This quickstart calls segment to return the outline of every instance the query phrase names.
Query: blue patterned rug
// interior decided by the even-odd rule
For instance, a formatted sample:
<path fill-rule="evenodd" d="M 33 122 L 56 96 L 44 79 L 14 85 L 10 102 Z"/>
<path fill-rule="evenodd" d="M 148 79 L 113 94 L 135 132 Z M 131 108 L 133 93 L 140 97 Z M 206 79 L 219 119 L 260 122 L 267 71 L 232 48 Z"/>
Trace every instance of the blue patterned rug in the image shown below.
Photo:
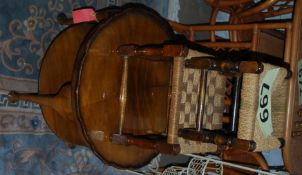
<path fill-rule="evenodd" d="M 41 61 L 45 52 L 51 41 L 64 27 L 56 23 L 56 18 L 59 13 L 64 12 L 69 15 L 73 9 L 86 6 L 92 6 L 98 9 L 111 5 L 121 5 L 127 2 L 141 2 L 155 9 L 164 16 L 168 15 L 168 1 L 148 0 L 123 1 L 111 0 L 70 0 L 66 1 L 60 0 L 30 0 L 25 1 L 15 0 L 2 0 L 0 4 L 0 79 L 0 175 L 36 175 L 41 174 L 46 175 L 85 174 L 89 175 L 100 174 L 128 174 L 128 173 L 106 166 L 90 152 L 87 148 L 77 147 L 74 149 L 70 149 L 58 138 L 49 130 L 44 120 L 38 105 L 28 102 L 8 103 L 7 96 L 7 91 L 14 90 L 21 92 L 37 92 L 37 82 Z"/>

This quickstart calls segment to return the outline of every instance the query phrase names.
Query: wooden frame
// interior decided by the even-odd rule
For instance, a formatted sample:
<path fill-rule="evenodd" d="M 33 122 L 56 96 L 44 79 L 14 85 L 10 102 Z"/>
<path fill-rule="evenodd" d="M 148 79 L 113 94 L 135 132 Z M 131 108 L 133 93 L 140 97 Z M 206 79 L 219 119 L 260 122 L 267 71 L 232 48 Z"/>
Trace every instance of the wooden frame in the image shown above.
<path fill-rule="evenodd" d="M 173 22 L 169 22 L 176 32 L 184 34 L 190 41 L 195 41 L 194 34 L 199 31 L 224 31 L 222 30 L 230 31 L 243 30 L 252 31 L 252 39 L 249 41 L 241 42 L 236 39 L 232 38 L 228 41 L 224 42 L 216 42 L 215 36 L 211 35 L 211 42 L 197 42 L 197 43 L 208 47 L 219 48 L 244 49 L 248 49 L 256 51 L 259 39 L 259 31 L 267 29 L 285 29 L 285 38 L 284 61 L 290 63 L 293 74 L 290 83 L 288 94 L 289 97 L 287 102 L 288 110 L 287 108 L 285 138 L 286 143 L 283 149 L 283 156 L 286 168 L 292 173 L 298 174 L 302 173 L 298 164 L 299 164 L 298 157 L 302 155 L 302 150 L 301 150 L 295 154 L 294 152 L 298 145 L 302 146 L 302 141 L 296 138 L 301 136 L 300 126 L 302 114 L 301 106 L 298 103 L 297 74 L 297 64 L 302 55 L 301 50 L 301 31 L 302 9 L 300 8 L 302 5 L 302 0 L 295 0 L 295 8 L 290 7 L 286 9 L 283 9 L 277 12 L 271 12 L 263 17 L 268 17 L 288 13 L 293 11 L 293 17 L 292 21 L 280 22 L 253 23 L 249 24 L 234 24 L 200 25 L 184 25 Z M 243 17 L 255 14 L 276 2 L 276 0 L 265 1 L 267 2 L 263 6 L 246 11 L 240 15 Z M 213 16 L 210 20 L 217 20 Z M 208 2 L 213 2 L 215 1 L 208 0 Z M 215 17 L 215 12 L 213 12 Z"/>

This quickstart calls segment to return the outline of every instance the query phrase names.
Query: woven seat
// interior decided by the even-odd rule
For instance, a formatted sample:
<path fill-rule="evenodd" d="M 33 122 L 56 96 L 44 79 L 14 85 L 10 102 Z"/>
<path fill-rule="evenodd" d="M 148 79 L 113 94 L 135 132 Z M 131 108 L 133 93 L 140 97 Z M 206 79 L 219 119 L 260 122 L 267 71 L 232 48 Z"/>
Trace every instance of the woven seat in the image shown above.
<path fill-rule="evenodd" d="M 268 64 L 264 64 L 264 69 L 262 73 L 258 75 L 252 74 L 243 74 L 243 80 L 241 94 L 241 100 L 240 113 L 238 133 L 238 138 L 248 140 L 254 140 L 257 146 L 255 151 L 263 151 L 281 147 L 280 143 L 279 138 L 284 138 L 284 134 L 286 110 L 286 106 L 288 86 L 289 81 L 285 79 L 287 72 L 284 68 L 280 68 L 279 72 L 275 81 L 273 85 L 271 101 L 272 111 L 272 120 L 273 130 L 272 135 L 266 138 L 263 134 L 261 130 L 259 122 L 256 117 L 257 117 L 258 99 L 259 85 L 263 79 L 264 75 L 270 70 L 274 69 L 279 67 Z"/>
<path fill-rule="evenodd" d="M 288 82 L 285 78 L 289 75 L 288 64 L 281 61 L 277 61 L 278 58 L 263 54 L 248 52 L 237 52 L 231 56 L 232 52 L 228 55 L 212 55 L 195 50 L 190 49 L 182 45 L 171 45 L 167 44 L 159 47 L 139 46 L 128 45 L 120 47 L 119 51 L 121 55 L 133 56 L 142 56 L 146 59 L 152 59 L 159 55 L 167 57 L 163 61 L 171 60 L 171 67 L 169 97 L 167 140 L 163 142 L 158 140 L 151 142 L 147 139 L 136 138 L 135 136 L 126 136 L 126 138 L 116 135 L 113 142 L 119 143 L 126 139 L 128 143 L 155 149 L 161 152 L 174 154 L 218 152 L 227 149 L 235 149 L 245 151 L 259 151 L 273 149 L 281 146 L 282 142 L 284 126 L 286 103 L 287 86 Z M 267 138 L 261 133 L 261 128 L 257 122 L 258 112 L 258 102 L 266 111 L 266 117 L 270 115 L 269 110 L 265 108 L 272 106 L 272 115 L 273 135 Z M 270 75 L 271 70 L 278 70 L 277 75 L 271 76 L 269 81 L 273 81 L 272 88 L 272 93 L 265 94 L 265 100 L 259 101 L 259 93 L 260 83 L 267 79 L 266 74 Z M 226 93 L 227 79 L 230 76 L 235 78 L 235 85 L 232 89 L 235 95 L 231 102 L 233 105 L 225 105 L 224 97 Z M 227 122 L 223 123 L 224 119 L 225 106 L 229 107 L 231 112 L 227 118 Z M 237 125 L 238 118 L 240 119 L 238 131 L 236 126 L 228 128 L 223 125 L 226 124 L 233 126 Z M 263 60 L 270 60 L 273 65 L 260 62 L 259 57 Z M 238 94 L 241 90 L 241 105 L 239 114 L 238 107 L 240 99 Z M 238 60 L 238 55 L 246 57 L 245 60 Z M 238 84 L 243 77 L 242 88 Z"/>
<path fill-rule="evenodd" d="M 199 141 L 186 140 L 186 139 L 179 137 L 178 130 L 185 128 L 196 128 L 198 112 L 200 91 L 200 87 L 202 83 L 206 83 L 206 92 L 205 96 L 202 129 L 215 130 L 222 129 L 222 119 L 224 107 L 224 99 L 226 87 L 226 76 L 217 71 L 207 70 L 207 82 L 201 82 L 202 71 L 198 69 L 185 68 L 184 61 L 194 56 L 208 56 L 205 54 L 189 50 L 188 57 L 175 57 L 173 66 L 172 93 L 171 105 L 169 118 L 168 141 L 169 144 L 179 144 L 181 148 L 181 153 L 198 153 L 213 152 L 217 151 L 217 145 L 210 143 L 203 143 Z M 264 63 L 263 66 L 264 68 L 262 74 L 243 73 L 243 79 L 241 93 L 239 120 L 238 139 L 256 142 L 256 148 L 252 151 L 260 151 L 269 150 L 283 146 L 279 138 L 284 138 L 284 125 L 286 109 L 286 97 L 288 85 L 288 80 L 285 79 L 288 73 L 286 69 Z M 257 120 L 258 100 L 259 87 L 262 80 L 268 71 L 277 68 L 281 68 L 273 85 L 272 94 L 272 117 L 273 131 L 272 135 L 266 138 L 263 134 L 260 127 L 259 121 Z"/>
<path fill-rule="evenodd" d="M 198 69 L 185 68 L 184 61 L 193 57 L 202 56 L 206 56 L 208 55 L 191 50 L 190 49 L 187 57 L 178 57 L 174 58 L 173 71 L 173 76 L 172 95 L 173 93 L 169 118 L 168 143 L 173 144 L 179 144 L 181 148 L 181 153 L 194 153 L 217 152 L 217 145 L 209 143 L 203 143 L 199 141 L 193 141 L 179 137 L 178 134 L 178 130 L 182 128 L 196 128 L 197 118 L 199 105 L 200 87 L 202 83 L 207 83 L 207 88 L 205 96 L 206 109 L 203 115 L 203 128 L 210 129 L 222 129 L 222 116 L 224 104 L 224 94 L 226 85 L 225 84 L 226 80 L 225 76 L 221 75 L 216 71 L 207 71 L 207 82 L 201 82 L 202 71 Z"/>

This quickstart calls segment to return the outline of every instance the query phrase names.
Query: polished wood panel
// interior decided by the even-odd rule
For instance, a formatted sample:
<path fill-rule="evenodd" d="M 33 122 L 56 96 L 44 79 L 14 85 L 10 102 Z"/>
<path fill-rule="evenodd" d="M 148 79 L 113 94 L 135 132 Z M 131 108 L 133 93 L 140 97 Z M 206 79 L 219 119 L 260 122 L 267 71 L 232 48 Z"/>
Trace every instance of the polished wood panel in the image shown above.
<path fill-rule="evenodd" d="M 127 44 L 145 45 L 146 44 L 160 44 L 172 37 L 172 32 L 167 23 L 153 12 L 148 11 L 141 9 L 132 9 L 130 8 L 115 16 L 103 24 L 99 25 L 94 33 L 89 36 L 80 49 L 80 54 L 78 55 L 73 82 L 73 92 L 75 93 L 74 108 L 77 112 L 77 116 L 82 123 L 84 132 L 92 148 L 98 156 L 108 163 L 119 167 L 128 168 L 134 168 L 139 167 L 147 163 L 157 154 L 157 150 L 139 148 L 134 146 L 113 145 L 110 140 L 112 135 L 119 133 L 119 123 L 122 111 L 120 104 L 121 87 L 123 78 L 124 63 L 125 59 L 119 56 L 116 51 L 119 46 Z M 167 127 L 168 102 L 170 78 L 171 63 L 163 62 L 153 62 L 138 58 L 128 59 L 127 86 L 127 95 L 122 132 L 135 135 L 154 134 L 160 134 L 165 132 Z M 93 133 L 99 133 L 97 136 Z"/>
<path fill-rule="evenodd" d="M 55 103 L 60 106 L 60 103 L 57 103 L 53 101 L 49 101 L 49 105 L 41 105 L 41 107 L 45 121 L 47 122 L 49 128 L 56 133 L 57 136 L 71 144 L 80 145 L 87 145 L 77 121 L 72 110 L 68 110 L 66 106 L 71 106 L 71 97 L 70 86 L 75 59 L 82 40 L 87 33 L 95 24 L 86 23 L 86 24 L 75 25 L 68 28 L 59 34 L 53 41 L 49 47 L 43 59 L 40 73 L 39 82 L 39 95 L 47 95 L 52 94 L 51 98 L 60 93 L 62 98 L 61 98 L 66 105 L 61 107 L 65 108 L 68 112 L 66 113 L 58 111 L 58 107 L 53 103 Z M 48 103 L 47 101 L 44 102 Z"/>

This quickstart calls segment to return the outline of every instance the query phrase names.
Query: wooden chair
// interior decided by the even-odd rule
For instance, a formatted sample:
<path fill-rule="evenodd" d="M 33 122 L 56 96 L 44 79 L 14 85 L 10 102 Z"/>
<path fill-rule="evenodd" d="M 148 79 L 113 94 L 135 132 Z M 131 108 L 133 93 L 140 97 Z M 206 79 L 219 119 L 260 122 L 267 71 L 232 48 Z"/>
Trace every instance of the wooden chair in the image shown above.
<path fill-rule="evenodd" d="M 251 1 L 215 1 L 207 0 L 208 4 L 213 8 L 210 20 L 210 25 L 194 25 L 189 27 L 184 30 L 176 23 L 170 22 L 175 31 L 184 34 L 189 39 L 203 45 L 217 49 L 235 50 L 246 49 L 267 53 L 274 56 L 283 57 L 284 55 L 284 37 L 280 36 L 276 31 L 273 36 L 271 30 L 275 28 L 284 28 L 287 33 L 286 35 L 289 36 L 291 31 L 285 28 L 291 28 L 290 25 L 286 26 L 288 24 L 277 24 L 276 22 L 272 25 L 268 24 L 264 24 L 268 26 L 257 26 L 261 23 L 243 24 L 246 22 L 250 22 L 263 21 L 263 18 L 275 16 L 282 14 L 290 13 L 293 9 L 292 5 L 287 5 L 276 8 L 271 6 L 278 3 L 277 1 L 268 1 L 264 3 L 255 4 Z M 228 25 L 216 25 L 216 20 L 218 11 L 223 11 L 230 14 L 230 20 Z M 195 40 L 195 34 L 201 31 L 210 31 L 211 36 L 210 41 L 205 41 Z M 221 155 L 225 158 L 225 160 L 241 162 L 240 157 L 238 152 L 233 155 L 225 152 Z M 215 31 L 229 31 L 229 40 L 216 39 Z M 248 153 L 256 158 L 263 169 L 267 169 L 261 154 L 253 153 Z M 248 15 L 240 15 L 241 12 L 245 13 L 245 11 L 253 12 Z M 241 156 L 248 157 L 245 152 L 241 152 Z M 264 9 L 268 9 L 265 13 L 260 11 Z M 291 45 L 287 44 L 287 52 Z M 287 37 L 287 41 L 291 39 L 291 37 Z M 287 53 L 284 57 L 289 57 Z M 239 26 L 231 24 L 239 24 Z M 228 83 L 231 79 L 227 79 Z M 269 33 L 266 32 L 270 29 Z"/>
<path fill-rule="evenodd" d="M 130 135 L 117 134 L 113 136 L 113 143 L 126 145 L 130 144 L 151 149 L 155 149 L 162 153 L 177 154 L 219 152 L 229 149 L 235 149 L 246 151 L 262 151 L 282 147 L 284 142 L 278 138 L 283 138 L 284 125 L 279 125 L 277 121 L 285 121 L 285 103 L 288 81 L 284 79 L 289 72 L 283 68 L 280 72 L 279 83 L 275 84 L 278 88 L 275 89 L 278 97 L 272 97 L 276 103 L 274 108 L 283 106 L 281 110 L 274 114 L 273 123 L 275 132 L 271 138 L 265 138 L 262 134 L 261 130 L 256 119 L 257 113 L 258 98 L 259 86 L 259 79 L 269 70 L 276 67 L 264 63 L 264 72 L 258 76 L 254 74 L 262 71 L 261 67 L 257 62 L 249 61 L 236 62 L 229 57 L 220 61 L 209 55 L 204 53 L 191 50 L 185 51 L 183 47 L 166 45 L 162 49 L 142 48 L 131 46 L 127 46 L 120 48 L 119 53 L 123 56 L 127 56 L 131 61 L 131 57 L 141 56 L 151 60 L 156 56 L 178 56 L 173 58 L 173 65 L 171 97 L 167 138 L 167 142 L 150 141 L 143 138 Z M 231 73 L 243 73 L 243 86 L 242 90 L 236 89 L 241 92 L 241 103 L 245 103 L 243 99 L 249 101 L 246 105 L 241 105 L 240 113 L 238 137 L 220 133 L 214 130 L 222 129 L 223 103 L 226 77 L 218 72 Z M 199 69 L 205 69 L 209 70 L 201 73 Z M 279 66 L 287 67 L 285 65 L 279 64 Z M 253 56 L 249 55 L 247 58 Z"/>
<path fill-rule="evenodd" d="M 301 157 L 301 150 L 297 149 L 302 144 L 299 138 L 300 132 L 300 111 L 297 99 L 297 63 L 300 58 L 299 53 L 299 49 L 301 46 L 301 40 L 299 39 L 301 28 L 301 12 L 300 7 L 302 2 L 298 0 L 294 2 L 294 6 L 288 4 L 283 8 L 278 8 L 279 10 L 274 12 L 268 10 L 267 13 L 260 13 L 258 12 L 270 6 L 261 6 L 263 8 L 256 8 L 266 3 L 271 3 L 268 1 L 255 7 L 258 11 L 251 13 L 252 9 L 248 10 L 248 15 L 255 16 L 269 17 L 287 13 L 293 11 L 292 20 L 280 21 L 274 21 L 272 22 L 268 21 L 259 23 L 239 24 L 233 25 L 230 20 L 231 24 L 223 25 L 212 23 L 216 25 L 190 25 L 192 26 L 181 25 L 170 21 L 170 23 L 175 31 L 185 34 L 187 38 L 202 45 L 219 49 L 225 48 L 230 49 L 248 49 L 262 52 L 281 57 L 283 57 L 284 61 L 291 64 L 291 69 L 293 72 L 293 77 L 290 81 L 289 91 L 287 103 L 287 111 L 285 135 L 286 144 L 282 150 L 286 168 L 293 173 L 300 174 L 301 172 L 299 166 L 300 162 L 298 157 Z M 230 40 L 218 40 L 213 34 L 210 41 L 195 41 L 194 38 L 196 32 L 201 31 L 223 31 L 223 30 L 232 32 L 233 31 L 249 31 L 252 35 L 249 40 L 243 40 L 233 38 L 239 35 L 229 35 L 231 36 Z M 267 35 L 263 37 L 263 33 L 266 30 L 271 30 L 273 29 L 284 29 L 283 37 L 275 37 L 271 35 Z M 215 21 L 216 16 L 211 19 Z M 241 12 L 245 15 L 245 10 Z"/>
<path fill-rule="evenodd" d="M 267 18 L 269 18 L 292 13 L 293 9 L 294 0 L 275 0 L 261 1 L 256 3 L 250 0 L 233 1 L 225 0 L 207 0 L 207 2 L 212 8 L 212 13 L 210 19 L 210 24 L 215 25 L 216 23 L 218 12 L 222 11 L 230 15 L 228 23 L 231 24 L 242 24 L 254 22 L 259 22 L 263 21 Z M 231 41 L 239 41 L 250 40 L 252 35 L 252 31 L 245 31 L 235 30 L 233 31 L 229 31 Z M 211 30 L 211 41 L 215 41 L 215 32 Z"/>

